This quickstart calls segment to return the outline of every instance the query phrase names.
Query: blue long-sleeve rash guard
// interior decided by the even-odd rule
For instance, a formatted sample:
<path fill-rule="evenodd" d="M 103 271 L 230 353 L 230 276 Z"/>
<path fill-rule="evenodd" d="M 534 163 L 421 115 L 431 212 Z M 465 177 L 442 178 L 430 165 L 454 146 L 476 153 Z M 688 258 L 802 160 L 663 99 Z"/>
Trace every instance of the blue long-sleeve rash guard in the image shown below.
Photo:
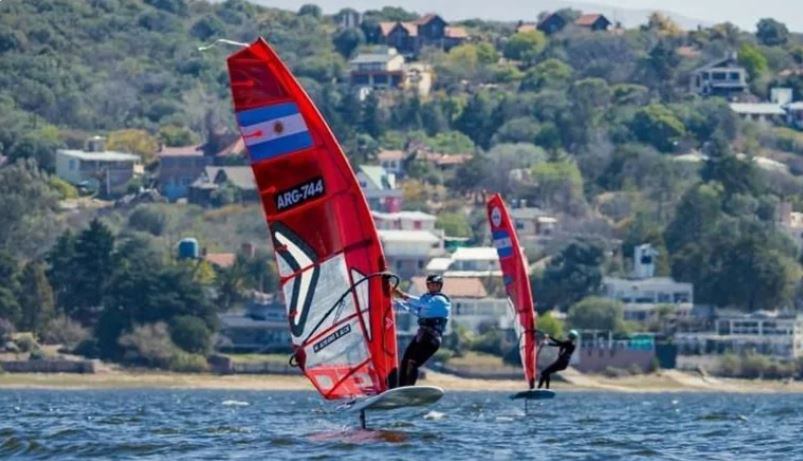
<path fill-rule="evenodd" d="M 448 319 L 451 311 L 451 304 L 447 297 L 439 293 L 433 294 L 427 293 L 419 297 L 410 296 L 407 300 L 396 300 L 397 305 L 413 313 L 422 319 L 435 318 L 443 318 Z"/>

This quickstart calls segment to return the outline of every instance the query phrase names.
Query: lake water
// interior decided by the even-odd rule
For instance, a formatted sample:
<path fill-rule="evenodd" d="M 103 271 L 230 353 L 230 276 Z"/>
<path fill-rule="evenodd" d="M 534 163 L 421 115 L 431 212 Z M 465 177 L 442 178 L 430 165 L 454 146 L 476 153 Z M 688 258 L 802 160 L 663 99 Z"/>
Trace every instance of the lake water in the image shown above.
<path fill-rule="evenodd" d="M 437 404 L 428 408 L 368 414 L 369 430 L 360 430 L 355 415 L 337 411 L 334 405 L 322 402 L 315 393 L 178 390 L 61 391 L 1 390 L 0 395 L 0 458 L 5 459 L 322 459 L 494 459 L 661 459 L 686 460 L 803 459 L 803 395 L 665 394 L 637 394 L 566 392 L 549 401 L 531 403 L 526 415 L 521 401 L 509 401 L 506 393 L 450 392 Z"/>

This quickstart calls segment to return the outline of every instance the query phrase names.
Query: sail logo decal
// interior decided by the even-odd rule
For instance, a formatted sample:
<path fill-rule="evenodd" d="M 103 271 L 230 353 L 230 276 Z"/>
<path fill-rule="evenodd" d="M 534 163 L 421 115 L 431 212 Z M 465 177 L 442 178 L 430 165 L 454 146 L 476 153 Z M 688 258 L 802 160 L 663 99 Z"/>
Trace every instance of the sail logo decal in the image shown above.
<path fill-rule="evenodd" d="M 237 117 L 243 139 L 250 152 L 252 163 L 302 150 L 311 147 L 313 143 L 308 127 L 296 104 L 292 102 L 287 102 L 238 112 Z"/>
<path fill-rule="evenodd" d="M 322 177 L 317 177 L 298 185 L 294 186 L 288 189 L 279 192 L 275 197 L 275 203 L 277 211 L 282 211 L 287 210 L 302 204 L 308 201 L 324 195 L 325 191 L 324 181 Z"/>
<path fill-rule="evenodd" d="M 513 255 L 513 246 L 512 241 L 508 232 L 504 230 L 492 231 L 492 236 L 494 245 L 500 258 L 505 258 Z"/>
<path fill-rule="evenodd" d="M 502 217 L 501 215 L 501 211 L 498 207 L 494 207 L 491 212 L 491 220 L 494 227 L 499 227 L 501 224 Z"/>
<path fill-rule="evenodd" d="M 327 336 L 313 346 L 313 351 L 316 353 L 320 351 L 333 343 L 347 334 L 351 332 L 351 328 L 350 324 L 347 324 L 342 327 L 331 334 Z"/>
<path fill-rule="evenodd" d="M 303 335 L 307 318 L 311 307 L 318 281 L 320 269 L 315 263 L 316 259 L 314 252 L 309 247 L 287 228 L 278 223 L 274 223 L 274 238 L 276 242 L 276 251 L 280 258 L 295 272 L 301 271 L 293 280 L 291 296 L 288 305 L 288 309 L 291 331 L 296 338 Z"/>

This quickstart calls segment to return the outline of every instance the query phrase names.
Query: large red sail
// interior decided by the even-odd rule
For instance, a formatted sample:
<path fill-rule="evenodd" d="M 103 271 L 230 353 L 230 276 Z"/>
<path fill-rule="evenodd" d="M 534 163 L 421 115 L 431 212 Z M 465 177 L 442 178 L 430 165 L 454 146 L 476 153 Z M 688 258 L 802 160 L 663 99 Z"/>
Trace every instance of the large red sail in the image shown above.
<path fill-rule="evenodd" d="M 515 316 L 514 325 L 519 341 L 520 354 L 525 376 L 530 388 L 534 388 L 536 369 L 536 338 L 535 334 L 536 322 L 533 297 L 530 281 L 528 275 L 528 264 L 525 253 L 519 243 L 515 227 L 504 201 L 498 193 L 488 199 L 487 208 L 487 213 L 492 235 L 492 239 L 497 251 L 503 275 L 504 284 Z"/>
<path fill-rule="evenodd" d="M 379 239 L 364 196 L 342 150 L 330 129 L 309 97 L 272 48 L 262 38 L 228 58 L 230 81 L 238 123 L 249 154 L 273 242 L 287 308 L 296 360 L 312 384 L 327 399 L 351 398 L 381 393 L 389 388 L 396 376 L 397 358 L 395 323 L 388 282 L 380 275 L 386 267 Z"/>

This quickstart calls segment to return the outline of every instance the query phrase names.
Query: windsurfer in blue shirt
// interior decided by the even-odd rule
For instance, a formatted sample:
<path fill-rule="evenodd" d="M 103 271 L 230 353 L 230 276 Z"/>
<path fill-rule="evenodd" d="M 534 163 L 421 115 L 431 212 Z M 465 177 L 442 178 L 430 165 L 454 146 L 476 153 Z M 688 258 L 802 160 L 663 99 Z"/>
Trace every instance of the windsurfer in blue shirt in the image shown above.
<path fill-rule="evenodd" d="M 401 299 L 395 302 L 399 306 L 418 316 L 418 332 L 407 348 L 403 356 L 399 380 L 399 386 L 414 386 L 418 377 L 418 369 L 439 349 L 451 309 L 451 303 L 449 298 L 441 292 L 443 285 L 443 277 L 439 275 L 429 275 L 426 280 L 427 293 L 419 297 L 412 296 L 398 289 L 394 289 L 394 296 Z"/>

